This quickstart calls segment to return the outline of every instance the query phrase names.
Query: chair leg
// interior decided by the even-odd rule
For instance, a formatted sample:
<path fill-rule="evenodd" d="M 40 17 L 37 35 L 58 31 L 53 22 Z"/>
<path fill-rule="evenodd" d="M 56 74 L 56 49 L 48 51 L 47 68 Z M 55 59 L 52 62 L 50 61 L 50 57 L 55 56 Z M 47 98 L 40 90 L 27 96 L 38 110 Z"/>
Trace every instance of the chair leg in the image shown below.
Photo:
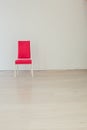
<path fill-rule="evenodd" d="M 15 65 L 14 77 L 17 77 L 18 71 L 18 65 Z"/>
<path fill-rule="evenodd" d="M 16 75 L 18 75 L 18 65 L 16 65 Z"/>
<path fill-rule="evenodd" d="M 16 77 L 16 69 L 14 72 L 14 77 Z"/>
<path fill-rule="evenodd" d="M 32 78 L 34 76 L 33 67 L 33 63 L 32 66 L 31 72 Z"/>
<path fill-rule="evenodd" d="M 16 66 L 15 64 L 14 76 L 15 78 L 17 75 L 17 73 Z"/>

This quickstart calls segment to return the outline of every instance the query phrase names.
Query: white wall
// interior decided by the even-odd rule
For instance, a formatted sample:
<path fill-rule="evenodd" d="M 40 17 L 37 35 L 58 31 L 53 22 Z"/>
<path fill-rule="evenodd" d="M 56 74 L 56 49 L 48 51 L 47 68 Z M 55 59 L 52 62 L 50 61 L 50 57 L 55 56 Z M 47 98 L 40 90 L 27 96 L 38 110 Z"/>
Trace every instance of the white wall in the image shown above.
<path fill-rule="evenodd" d="M 0 0 L 0 70 L 9 70 L 14 69 L 14 61 L 16 57 L 17 53 L 17 40 L 22 40 L 22 39 L 26 40 L 30 39 L 32 43 L 33 51 L 34 70 L 35 69 L 87 69 L 87 45 L 86 40 L 87 42 L 86 33 L 86 15 L 85 11 L 87 11 L 85 8 L 86 1 L 84 0 Z"/>

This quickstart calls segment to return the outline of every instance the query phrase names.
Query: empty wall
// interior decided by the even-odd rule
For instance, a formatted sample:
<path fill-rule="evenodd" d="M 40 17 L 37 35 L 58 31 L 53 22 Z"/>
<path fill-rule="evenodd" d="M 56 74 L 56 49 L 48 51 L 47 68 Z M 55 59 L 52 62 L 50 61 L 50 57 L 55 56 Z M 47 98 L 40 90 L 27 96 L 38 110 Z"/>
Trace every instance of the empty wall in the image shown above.
<path fill-rule="evenodd" d="M 14 61 L 17 55 L 17 40 L 26 40 L 30 39 L 31 40 L 32 48 L 33 59 L 34 65 L 34 69 L 87 69 L 87 47 L 86 28 L 87 30 L 86 21 L 86 1 L 84 0 L 0 0 L 0 70 L 13 70 L 14 68 Z"/>

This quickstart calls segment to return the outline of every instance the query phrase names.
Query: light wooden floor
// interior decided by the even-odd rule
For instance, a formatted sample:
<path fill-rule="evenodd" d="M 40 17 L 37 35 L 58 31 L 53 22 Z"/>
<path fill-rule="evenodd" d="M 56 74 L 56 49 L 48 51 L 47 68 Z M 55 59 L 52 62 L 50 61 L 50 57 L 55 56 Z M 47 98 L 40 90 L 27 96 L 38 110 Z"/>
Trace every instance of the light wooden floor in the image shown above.
<path fill-rule="evenodd" d="M 28 72 L 20 72 L 18 77 L 14 79 L 12 72 L 0 72 L 0 130 L 87 130 L 87 71 L 63 71 L 65 72 L 59 71 L 60 72 L 54 71 L 37 71 L 36 73 L 35 71 L 35 76 L 32 80 L 30 73 Z"/>

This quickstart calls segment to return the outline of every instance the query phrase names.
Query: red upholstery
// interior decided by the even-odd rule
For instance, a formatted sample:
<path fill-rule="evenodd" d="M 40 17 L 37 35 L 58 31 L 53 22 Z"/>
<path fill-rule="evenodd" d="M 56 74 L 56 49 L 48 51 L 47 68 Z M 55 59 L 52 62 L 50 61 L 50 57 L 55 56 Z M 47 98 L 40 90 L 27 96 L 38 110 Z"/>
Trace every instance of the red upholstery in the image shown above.
<path fill-rule="evenodd" d="M 15 62 L 15 64 L 32 64 L 31 54 L 30 49 L 30 41 L 18 41 L 18 58 Z"/>
<path fill-rule="evenodd" d="M 28 59 L 19 59 L 15 61 L 15 64 L 32 64 L 32 60 Z"/>
<path fill-rule="evenodd" d="M 31 58 L 30 49 L 30 41 L 18 41 L 18 58 Z"/>

